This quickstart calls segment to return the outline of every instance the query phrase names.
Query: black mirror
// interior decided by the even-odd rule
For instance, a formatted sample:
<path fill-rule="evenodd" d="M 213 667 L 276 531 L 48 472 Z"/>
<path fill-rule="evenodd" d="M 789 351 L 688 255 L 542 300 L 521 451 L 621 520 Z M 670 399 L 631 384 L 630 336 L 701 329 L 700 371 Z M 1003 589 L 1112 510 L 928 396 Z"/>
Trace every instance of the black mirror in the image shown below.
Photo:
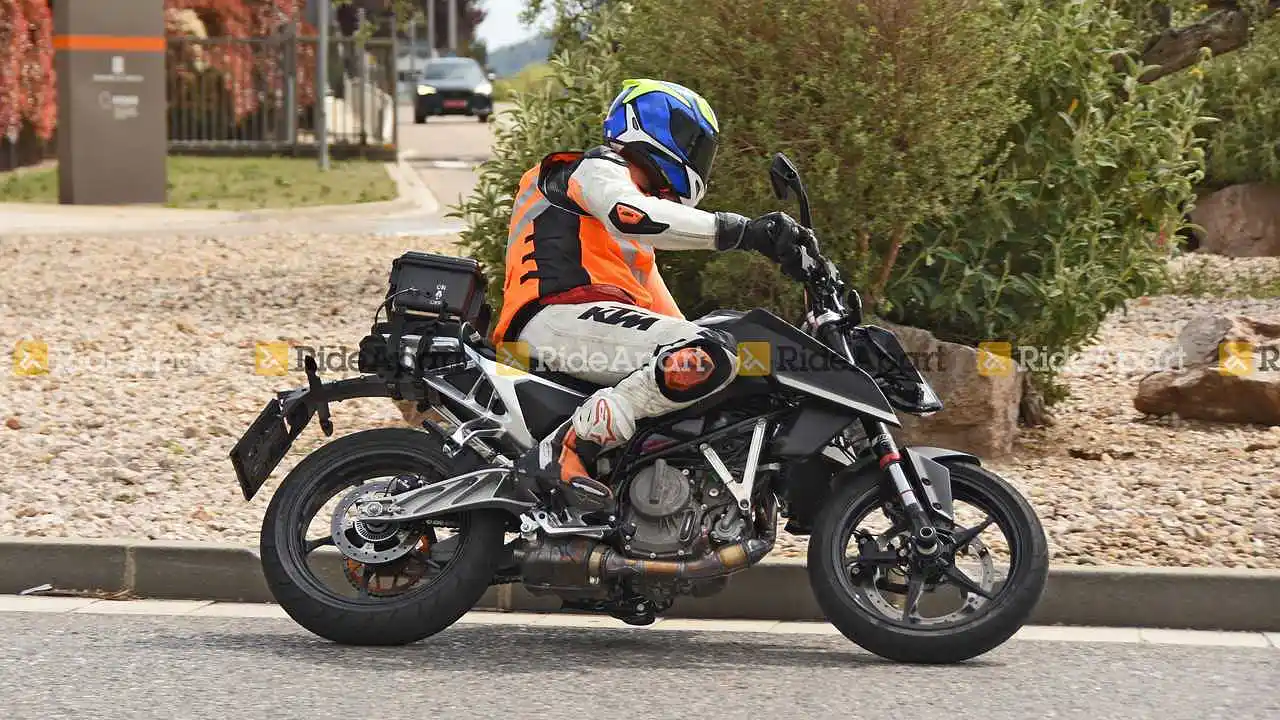
<path fill-rule="evenodd" d="M 800 186 L 799 179 L 799 172 L 792 162 L 783 153 L 775 153 L 770 169 L 770 178 L 775 197 L 780 200 L 787 200 L 793 191 L 798 192 Z"/>
<path fill-rule="evenodd" d="M 863 307 L 860 295 L 856 289 L 850 288 L 846 298 L 846 306 L 847 316 L 853 324 L 858 325 L 863 322 Z"/>
<path fill-rule="evenodd" d="M 492 81 L 496 80 L 496 74 L 493 72 L 488 72 L 487 75 L 487 79 L 492 82 Z"/>
<path fill-rule="evenodd" d="M 784 153 L 776 153 L 770 166 L 770 181 L 776 197 L 780 200 L 786 200 L 793 191 L 798 196 L 800 207 L 800 222 L 804 227 L 812 229 L 812 220 L 807 192 L 798 170 L 792 161 Z"/>

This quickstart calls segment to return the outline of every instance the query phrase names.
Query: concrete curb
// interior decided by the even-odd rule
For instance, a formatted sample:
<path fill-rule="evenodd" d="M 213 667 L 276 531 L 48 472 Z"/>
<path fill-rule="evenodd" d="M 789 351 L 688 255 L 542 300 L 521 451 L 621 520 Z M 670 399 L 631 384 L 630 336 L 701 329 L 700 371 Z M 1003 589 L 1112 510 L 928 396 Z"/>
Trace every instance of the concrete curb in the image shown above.
<path fill-rule="evenodd" d="M 273 602 L 262 574 L 256 547 L 200 542 L 25 538 L 0 538 L 0 594 L 9 594 L 47 583 L 62 591 L 121 593 L 150 598 L 207 600 L 230 602 Z M 1280 571 L 1257 570 L 1057 566 L 1051 569 L 1047 589 L 1030 622 L 1037 625 L 1115 626 L 1263 632 L 1280 632 Z M 712 598 L 680 598 L 667 617 L 817 621 L 825 620 L 811 593 L 803 560 L 772 559 L 731 578 L 727 587 Z M 520 584 L 491 587 L 476 607 L 513 611 L 545 611 L 559 609 L 558 599 L 531 595 Z M 337 553 L 328 550 L 318 570 L 327 575 L 340 573 Z"/>

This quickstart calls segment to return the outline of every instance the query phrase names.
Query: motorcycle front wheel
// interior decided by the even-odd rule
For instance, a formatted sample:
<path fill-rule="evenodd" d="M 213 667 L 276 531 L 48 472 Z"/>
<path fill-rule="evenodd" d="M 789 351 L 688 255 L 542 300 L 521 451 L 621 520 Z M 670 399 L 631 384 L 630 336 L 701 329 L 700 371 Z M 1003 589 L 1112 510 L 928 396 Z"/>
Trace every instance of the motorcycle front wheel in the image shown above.
<path fill-rule="evenodd" d="M 837 486 L 815 523 L 807 553 L 808 571 L 817 602 L 831 623 L 855 644 L 879 656 L 899 662 L 940 664 L 955 663 L 981 655 L 1007 641 L 1028 619 L 1039 600 L 1047 580 L 1048 548 L 1043 528 L 1027 500 L 1002 478 L 976 465 L 962 462 L 945 462 L 950 471 L 956 522 L 938 528 L 943 550 L 933 557 L 919 557 L 910 541 L 911 530 L 891 492 L 878 472 L 868 472 Z"/>

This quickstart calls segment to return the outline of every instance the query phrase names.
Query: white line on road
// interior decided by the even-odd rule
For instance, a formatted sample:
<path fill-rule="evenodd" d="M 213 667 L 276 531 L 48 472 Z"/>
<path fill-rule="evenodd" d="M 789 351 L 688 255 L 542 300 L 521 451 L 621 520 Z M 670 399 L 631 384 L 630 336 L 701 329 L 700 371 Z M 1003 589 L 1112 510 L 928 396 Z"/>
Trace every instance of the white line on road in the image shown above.
<path fill-rule="evenodd" d="M 567 628 L 626 629 L 697 632 L 752 632 L 774 634 L 840 634 L 828 623 L 788 621 L 660 619 L 652 625 L 633 628 L 609 616 L 581 614 L 505 612 L 478 610 L 467 613 L 458 623 L 464 625 L 510 625 Z M 279 605 L 262 603 L 214 603 L 203 601 L 161 600 L 99 600 L 91 598 L 0 595 L 0 612 L 21 612 L 132 615 L 186 615 L 195 617 L 256 618 L 289 619 Z M 1228 632 L 1160 629 L 1057 626 L 1024 626 L 1012 639 L 1020 641 L 1193 645 L 1198 646 L 1246 647 L 1280 649 L 1280 633 Z"/>

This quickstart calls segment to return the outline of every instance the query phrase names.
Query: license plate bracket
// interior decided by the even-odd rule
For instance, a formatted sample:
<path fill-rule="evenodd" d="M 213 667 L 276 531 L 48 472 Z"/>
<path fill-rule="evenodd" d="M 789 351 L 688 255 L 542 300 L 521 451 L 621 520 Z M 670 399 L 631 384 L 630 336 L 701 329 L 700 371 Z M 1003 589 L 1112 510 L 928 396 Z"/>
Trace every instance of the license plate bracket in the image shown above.
<path fill-rule="evenodd" d="M 303 397 L 306 391 L 282 394 L 268 403 L 232 449 L 230 456 L 245 501 L 252 499 L 278 464 L 288 452 L 294 441 L 308 424 L 313 413 Z"/>

